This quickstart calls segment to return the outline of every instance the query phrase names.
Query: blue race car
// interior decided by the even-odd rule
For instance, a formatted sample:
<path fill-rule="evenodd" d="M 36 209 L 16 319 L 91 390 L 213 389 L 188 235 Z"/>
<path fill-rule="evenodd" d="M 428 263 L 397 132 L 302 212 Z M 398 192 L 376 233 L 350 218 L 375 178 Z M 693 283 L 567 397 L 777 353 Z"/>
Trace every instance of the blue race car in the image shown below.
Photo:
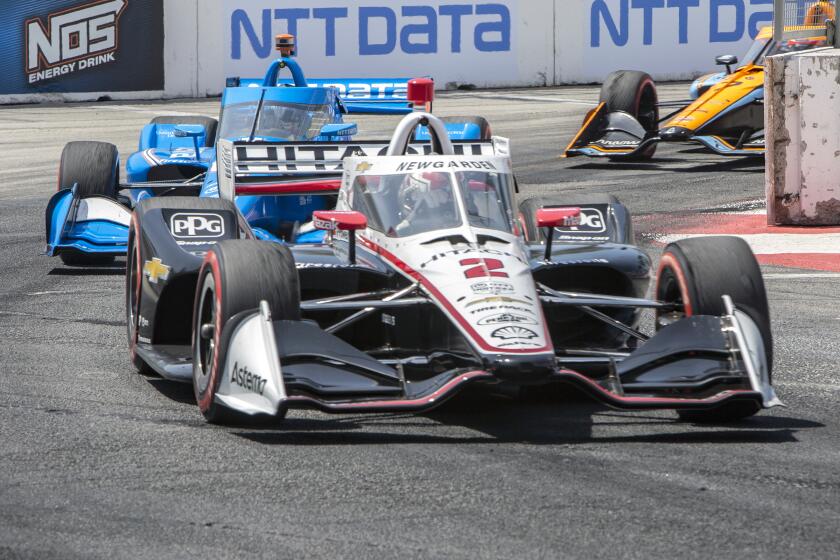
<path fill-rule="evenodd" d="M 69 142 L 63 150 L 59 172 L 59 191 L 50 199 L 46 211 L 46 255 L 59 257 L 68 265 L 105 265 L 126 254 L 132 209 L 143 199 L 164 196 L 219 197 L 216 170 L 217 139 L 255 144 L 295 143 L 284 151 L 285 164 L 270 165 L 251 175 L 261 184 L 259 192 L 249 193 L 247 187 L 241 187 L 236 203 L 257 237 L 271 241 L 319 242 L 324 234 L 307 225 L 314 211 L 333 208 L 339 188 L 341 158 L 368 152 L 374 144 L 352 143 L 358 126 L 343 121 L 344 114 L 404 114 L 412 112 L 416 103 L 430 107 L 430 96 L 408 99 L 409 79 L 343 79 L 308 81 L 295 59 L 294 36 L 277 36 L 277 48 L 282 57 L 272 63 L 262 79 L 229 78 L 221 102 L 220 120 L 204 117 L 157 117 L 141 131 L 139 149 L 126 160 L 127 182 L 120 182 L 120 158 L 116 145 L 100 142 Z M 446 126 L 453 140 L 485 140 L 490 138 L 489 124 L 480 117 L 448 117 Z M 433 94 L 432 80 L 415 80 L 418 89 Z M 260 178 L 271 178 L 276 185 L 269 189 Z M 415 137 L 419 141 L 430 139 L 423 129 Z M 283 69 L 290 70 L 291 79 L 279 78 Z M 339 145 L 343 153 L 332 152 Z M 267 154 L 274 161 L 278 154 Z"/>

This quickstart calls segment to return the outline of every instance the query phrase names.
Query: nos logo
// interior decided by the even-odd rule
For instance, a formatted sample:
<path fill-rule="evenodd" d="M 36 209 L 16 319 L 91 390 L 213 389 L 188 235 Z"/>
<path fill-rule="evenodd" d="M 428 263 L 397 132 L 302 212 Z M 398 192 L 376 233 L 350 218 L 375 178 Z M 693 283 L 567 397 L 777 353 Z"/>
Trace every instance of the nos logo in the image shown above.
<path fill-rule="evenodd" d="M 174 237 L 179 238 L 215 238 L 222 237 L 225 232 L 223 217 L 217 214 L 209 213 L 179 213 L 173 215 L 170 220 L 170 229 Z"/>
<path fill-rule="evenodd" d="M 118 19 L 128 4 L 128 0 L 100 0 L 48 15 L 46 26 L 39 17 L 25 22 L 27 58 L 27 72 L 31 73 L 64 65 L 68 67 L 58 69 L 61 75 L 81 69 L 88 62 L 94 66 L 94 61 L 82 61 L 79 66 L 67 64 L 95 55 L 101 55 L 115 51 L 118 46 Z"/>

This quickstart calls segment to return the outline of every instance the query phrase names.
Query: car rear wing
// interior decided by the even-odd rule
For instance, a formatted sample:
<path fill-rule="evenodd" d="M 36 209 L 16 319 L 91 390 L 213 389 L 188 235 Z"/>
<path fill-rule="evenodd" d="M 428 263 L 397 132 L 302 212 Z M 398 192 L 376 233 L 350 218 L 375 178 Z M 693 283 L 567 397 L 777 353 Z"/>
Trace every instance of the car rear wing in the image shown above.
<path fill-rule="evenodd" d="M 284 195 L 338 192 L 344 168 L 344 159 L 350 157 L 372 157 L 385 156 L 391 141 L 374 140 L 368 141 L 282 143 L 260 143 L 238 142 L 221 139 L 217 143 L 217 156 L 219 191 L 222 198 L 233 200 L 236 195 Z M 506 138 L 495 137 L 491 140 L 477 141 L 465 140 L 452 142 L 456 155 L 479 156 L 509 156 L 509 142 Z M 429 155 L 433 150 L 431 142 L 409 143 L 407 155 Z"/>
<path fill-rule="evenodd" d="M 331 87 L 337 89 L 342 103 L 348 113 L 363 114 L 408 114 L 414 110 L 414 104 L 407 99 L 409 78 L 369 78 L 365 79 L 347 78 L 313 79 L 306 78 L 306 85 L 310 87 Z M 228 85 L 240 87 L 262 87 L 266 84 L 263 78 L 250 79 L 236 78 L 228 78 Z M 278 79 L 276 86 L 295 86 L 297 82 L 293 79 Z"/>

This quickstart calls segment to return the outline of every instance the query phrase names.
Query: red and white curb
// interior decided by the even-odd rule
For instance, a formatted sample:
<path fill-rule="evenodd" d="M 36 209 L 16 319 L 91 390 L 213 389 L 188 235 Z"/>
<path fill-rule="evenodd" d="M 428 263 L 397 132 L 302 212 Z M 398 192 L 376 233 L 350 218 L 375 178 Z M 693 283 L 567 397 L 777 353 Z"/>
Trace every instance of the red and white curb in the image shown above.
<path fill-rule="evenodd" d="M 639 222 L 639 231 L 657 244 L 664 245 L 678 240 L 711 235 L 731 235 L 741 237 L 749 244 L 761 264 L 836 273 L 840 273 L 840 227 L 780 227 L 767 225 L 766 213 L 762 210 L 749 212 L 719 213 L 665 214 L 641 216 Z"/>

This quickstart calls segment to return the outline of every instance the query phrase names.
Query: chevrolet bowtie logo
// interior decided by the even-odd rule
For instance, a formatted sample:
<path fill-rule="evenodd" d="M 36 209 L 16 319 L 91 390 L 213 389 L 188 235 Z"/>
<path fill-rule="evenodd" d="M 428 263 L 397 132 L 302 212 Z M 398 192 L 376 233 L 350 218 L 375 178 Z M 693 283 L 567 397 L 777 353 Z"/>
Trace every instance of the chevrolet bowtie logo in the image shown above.
<path fill-rule="evenodd" d="M 371 169 L 374 166 L 370 163 L 368 162 L 362 162 L 356 166 L 356 172 L 364 173 L 365 172 Z"/>
<path fill-rule="evenodd" d="M 170 273 L 171 267 L 163 264 L 159 258 L 154 258 L 150 261 L 146 261 L 143 269 L 144 273 L 149 279 L 150 282 L 157 285 L 159 280 L 167 281 Z"/>

